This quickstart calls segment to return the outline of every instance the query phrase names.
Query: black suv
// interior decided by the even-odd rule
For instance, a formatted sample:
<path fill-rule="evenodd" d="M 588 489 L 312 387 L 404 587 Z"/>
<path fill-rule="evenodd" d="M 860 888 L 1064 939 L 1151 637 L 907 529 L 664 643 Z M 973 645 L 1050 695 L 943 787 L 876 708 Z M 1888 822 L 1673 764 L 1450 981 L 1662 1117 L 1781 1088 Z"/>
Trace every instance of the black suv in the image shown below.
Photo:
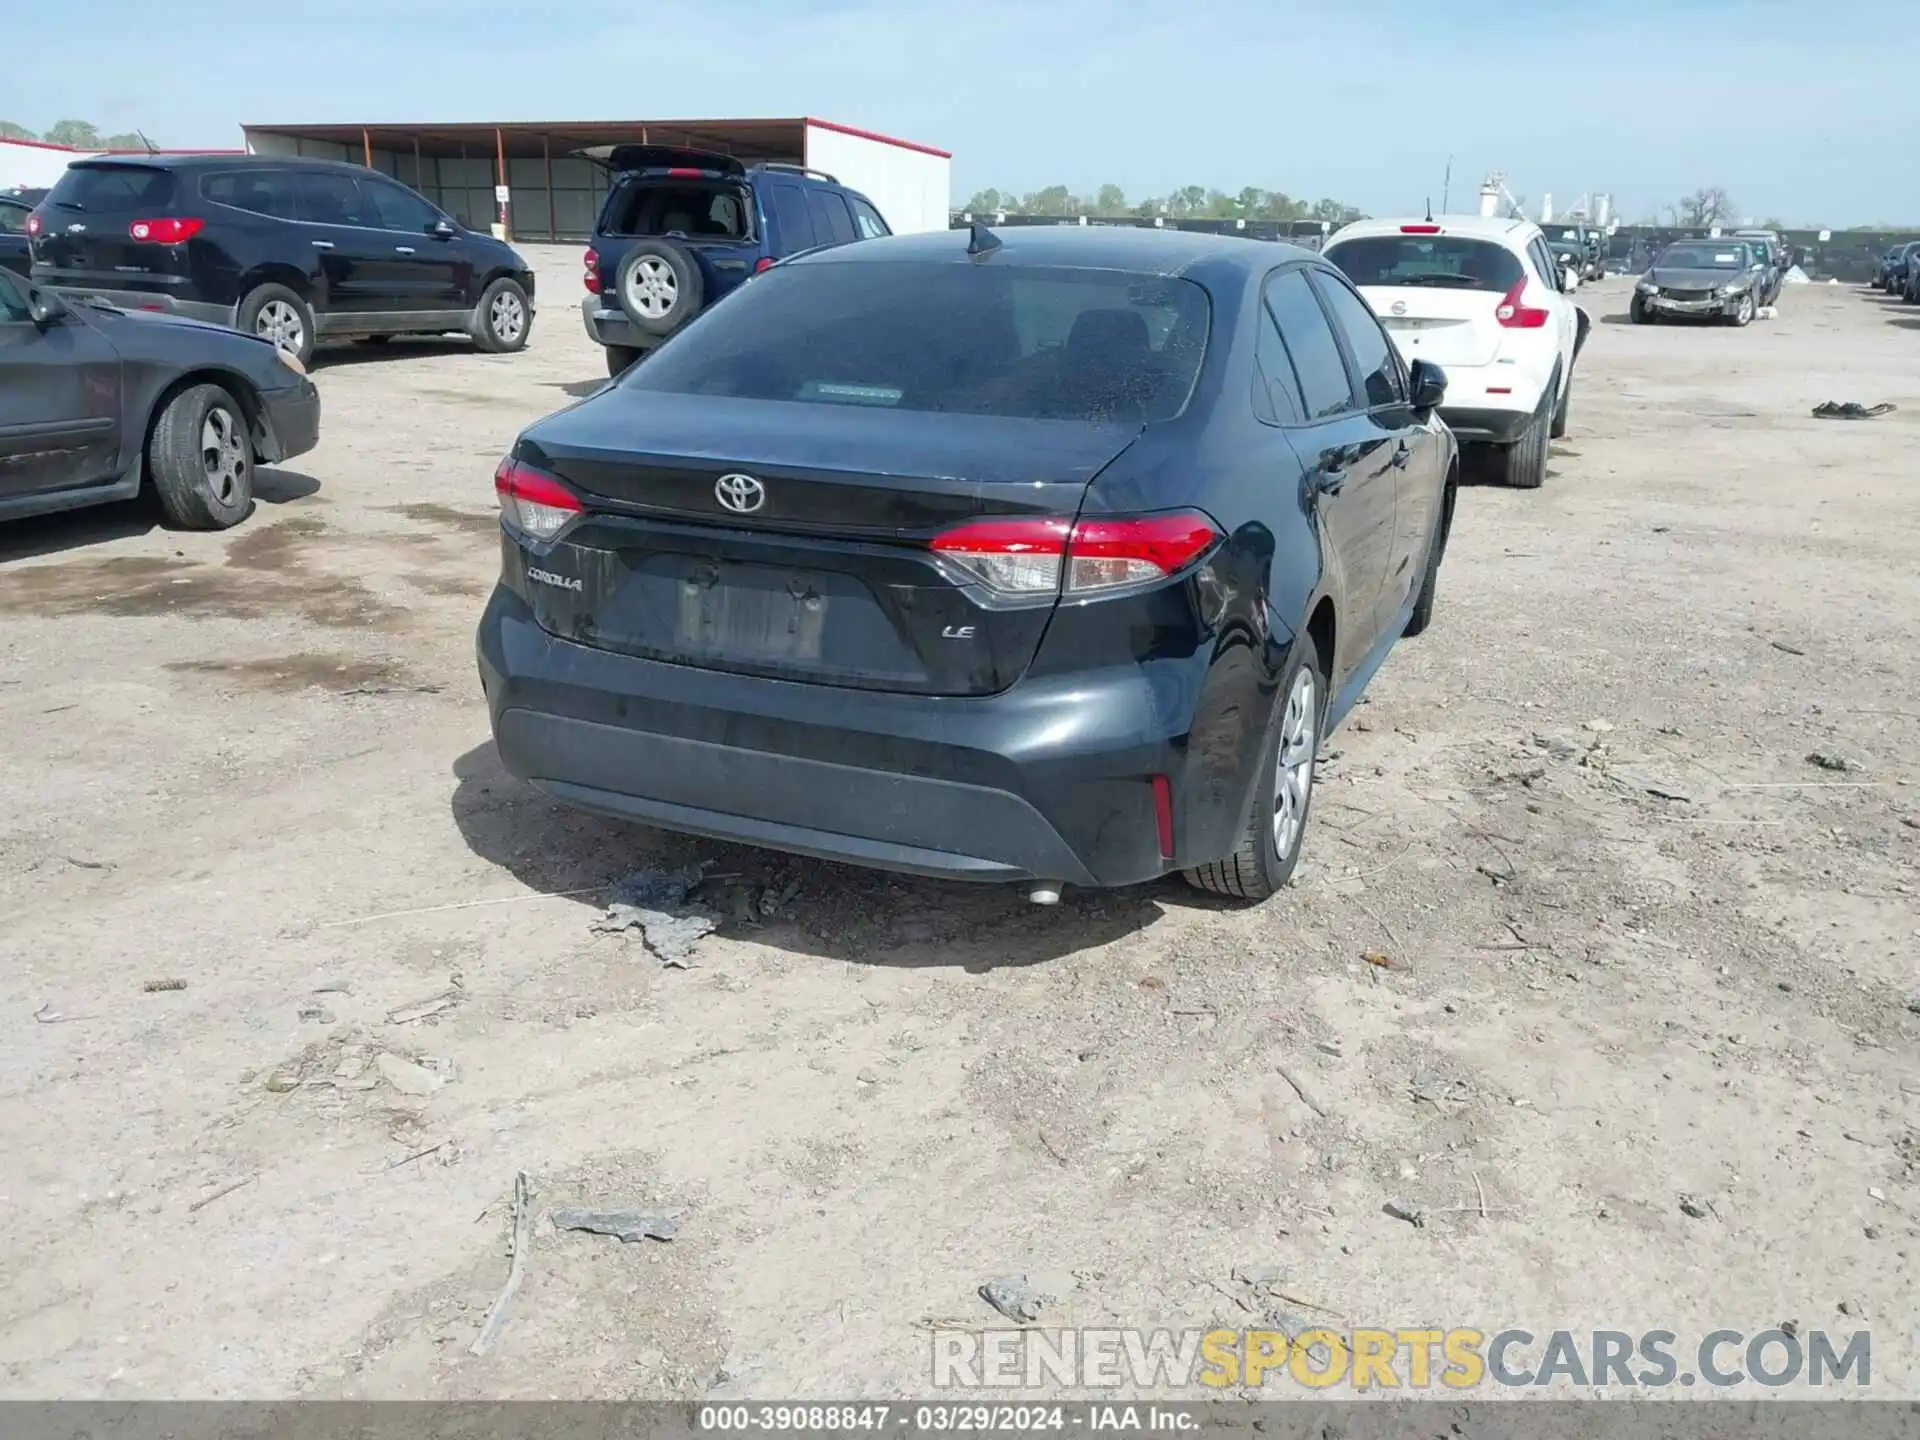
<path fill-rule="evenodd" d="M 502 241 L 463 228 L 414 191 L 375 171 L 351 164 L 283 157 L 199 156 L 105 157 L 74 162 L 29 219 L 33 282 L 56 292 L 100 296 L 125 309 L 154 310 L 217 323 L 268 338 L 306 362 L 317 338 L 350 337 L 382 341 L 396 334 L 465 332 L 487 351 L 517 351 L 526 345 L 533 316 L 534 277 L 526 261 Z"/>
<path fill-rule="evenodd" d="M 890 229 L 873 202 L 822 172 L 771 162 L 748 166 L 730 156 L 675 147 L 622 145 L 579 152 L 612 172 L 614 179 L 585 257 L 583 317 L 589 337 L 606 349 L 609 374 L 616 375 L 711 304 L 776 261 L 804 251 L 890 235 Z"/>

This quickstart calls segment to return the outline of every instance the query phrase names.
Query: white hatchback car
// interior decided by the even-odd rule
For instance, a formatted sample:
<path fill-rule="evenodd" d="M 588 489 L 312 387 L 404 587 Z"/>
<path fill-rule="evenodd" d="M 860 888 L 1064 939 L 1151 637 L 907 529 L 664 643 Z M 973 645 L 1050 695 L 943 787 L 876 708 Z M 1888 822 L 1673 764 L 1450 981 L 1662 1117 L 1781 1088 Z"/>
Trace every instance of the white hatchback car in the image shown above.
<path fill-rule="evenodd" d="M 1440 364 L 1447 376 L 1447 392 L 1439 412 L 1461 441 L 1492 444 L 1504 481 L 1518 488 L 1537 488 L 1545 478 L 1549 441 L 1566 433 L 1574 365 L 1586 338 L 1591 320 L 1569 297 L 1566 278 L 1537 226 L 1526 220 L 1447 216 L 1436 219 L 1367 220 L 1348 225 L 1332 236 L 1322 253 L 1355 283 L 1409 363 L 1419 358 Z"/>

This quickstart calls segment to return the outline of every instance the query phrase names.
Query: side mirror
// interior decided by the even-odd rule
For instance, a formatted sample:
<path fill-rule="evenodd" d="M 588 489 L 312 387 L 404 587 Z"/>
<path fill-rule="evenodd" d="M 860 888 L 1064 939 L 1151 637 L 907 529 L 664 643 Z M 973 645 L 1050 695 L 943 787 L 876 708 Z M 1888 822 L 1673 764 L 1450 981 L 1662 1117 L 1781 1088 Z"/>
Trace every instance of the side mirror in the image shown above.
<path fill-rule="evenodd" d="M 433 224 L 429 233 L 436 238 L 445 240 L 453 238 L 457 232 L 453 223 L 443 217 Z"/>
<path fill-rule="evenodd" d="M 42 289 L 34 288 L 29 291 L 28 302 L 29 317 L 36 326 L 43 330 L 58 320 L 65 312 L 64 303 L 56 296 Z"/>
<path fill-rule="evenodd" d="M 1443 403 L 1447 386 L 1446 374 L 1436 363 L 1422 359 L 1416 359 L 1411 364 L 1409 371 L 1411 409 L 1421 413 L 1431 412 Z"/>

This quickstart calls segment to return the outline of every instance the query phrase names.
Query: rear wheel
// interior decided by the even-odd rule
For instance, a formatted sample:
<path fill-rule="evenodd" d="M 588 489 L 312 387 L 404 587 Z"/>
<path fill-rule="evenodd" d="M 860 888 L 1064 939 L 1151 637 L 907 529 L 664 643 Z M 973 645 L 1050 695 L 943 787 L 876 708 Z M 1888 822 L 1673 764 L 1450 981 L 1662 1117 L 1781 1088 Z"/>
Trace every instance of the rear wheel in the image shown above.
<path fill-rule="evenodd" d="M 246 413 L 226 388 L 205 383 L 188 388 L 170 400 L 155 421 L 148 440 L 146 465 L 167 520 L 176 527 L 200 530 L 229 528 L 245 517 L 251 507 L 254 455 Z"/>
<path fill-rule="evenodd" d="M 258 286 L 245 296 L 238 310 L 237 329 L 270 341 L 305 364 L 311 360 L 315 339 L 314 317 L 311 309 L 299 295 L 285 286 L 270 283 Z"/>
<path fill-rule="evenodd" d="M 607 369 L 610 377 L 617 378 L 640 359 L 644 352 L 636 348 L 609 344 L 605 349 Z"/>
<path fill-rule="evenodd" d="M 1325 678 L 1313 639 L 1303 632 L 1295 644 L 1293 657 L 1282 682 L 1279 721 L 1258 781 L 1247 827 L 1236 853 L 1221 861 L 1208 863 L 1183 872 L 1188 883 L 1207 892 L 1255 902 L 1266 899 L 1288 883 L 1298 864 L 1310 808 L 1315 768 L 1327 702 Z"/>
<path fill-rule="evenodd" d="M 1501 482 L 1510 488 L 1526 489 L 1539 488 L 1545 480 L 1550 440 L 1551 423 L 1543 409 L 1532 417 L 1523 435 L 1513 443 L 1495 449 L 1495 470 Z"/>

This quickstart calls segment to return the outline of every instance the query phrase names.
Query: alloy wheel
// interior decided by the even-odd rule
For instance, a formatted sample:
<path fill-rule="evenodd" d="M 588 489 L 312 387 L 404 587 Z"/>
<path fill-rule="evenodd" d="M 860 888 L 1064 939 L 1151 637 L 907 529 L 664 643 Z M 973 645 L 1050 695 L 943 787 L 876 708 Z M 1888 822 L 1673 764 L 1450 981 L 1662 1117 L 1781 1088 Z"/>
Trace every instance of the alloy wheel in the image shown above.
<path fill-rule="evenodd" d="M 248 463 L 248 450 L 245 437 L 235 416 L 224 407 L 216 406 L 209 410 L 203 423 L 200 441 L 201 460 L 211 496 L 222 508 L 235 504 L 241 495 Z"/>
<path fill-rule="evenodd" d="M 270 341 L 283 351 L 296 354 L 301 350 L 304 340 L 304 327 L 298 312 L 290 303 L 278 299 L 266 301 L 258 313 L 255 324 L 256 334 Z"/>
<path fill-rule="evenodd" d="M 1288 695 L 1282 719 L 1275 768 L 1272 831 L 1275 855 L 1284 863 L 1298 845 L 1306 817 L 1318 744 L 1318 678 L 1312 668 L 1304 665 L 1296 674 Z"/>
<path fill-rule="evenodd" d="M 664 260 L 649 256 L 638 261 L 630 274 L 628 288 L 629 297 L 637 309 L 652 319 L 663 319 L 673 308 L 679 296 L 678 282 L 671 266 Z"/>

